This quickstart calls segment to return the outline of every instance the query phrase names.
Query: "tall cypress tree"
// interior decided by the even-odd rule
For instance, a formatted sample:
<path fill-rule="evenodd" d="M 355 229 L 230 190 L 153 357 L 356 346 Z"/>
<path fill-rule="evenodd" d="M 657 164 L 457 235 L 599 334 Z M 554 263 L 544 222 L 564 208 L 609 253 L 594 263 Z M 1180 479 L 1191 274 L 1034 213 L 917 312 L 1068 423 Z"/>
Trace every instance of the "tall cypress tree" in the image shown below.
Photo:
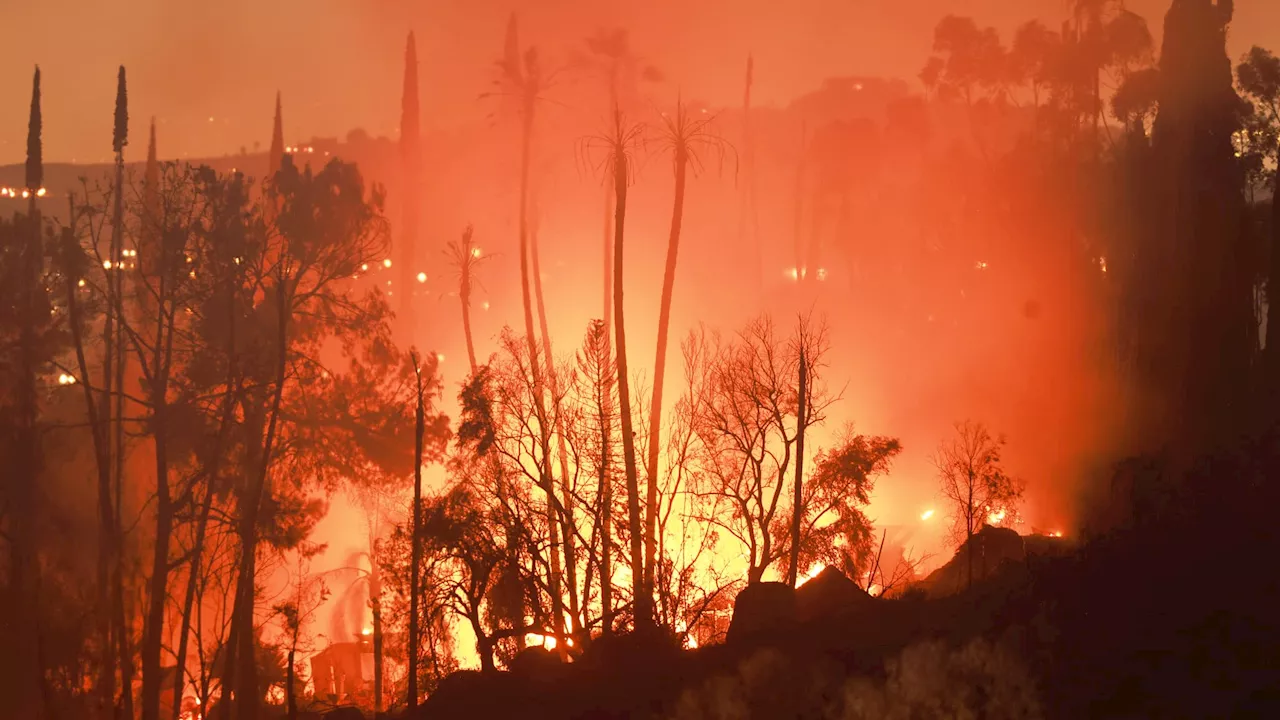
<path fill-rule="evenodd" d="M 12 440 L 17 467 L 13 477 L 14 536 L 10 545 L 12 553 L 11 580 L 19 595 L 21 621 L 16 623 L 15 656 L 19 670 L 10 680 L 15 686 L 15 717 L 40 717 L 43 711 L 41 690 L 43 674 L 39 660 L 39 638 L 34 620 L 39 614 L 38 577 L 39 569 L 34 537 L 35 487 L 41 468 L 37 422 L 38 411 L 36 377 L 38 359 L 36 355 L 39 278 L 40 272 L 40 224 L 36 203 L 36 192 L 43 181 L 40 94 L 40 72 L 37 66 L 34 76 L 25 177 L 31 203 L 25 230 L 20 223 L 15 228 L 15 239 L 23 243 L 19 256 L 21 265 L 17 290 L 20 325 L 18 412 L 16 432 L 6 440 Z"/>
<path fill-rule="evenodd" d="M 416 328 L 416 318 L 412 301 L 419 226 L 418 204 L 420 192 L 420 114 L 415 36 L 411 31 L 407 38 L 403 84 L 400 141 L 404 190 L 402 232 L 397 285 L 400 298 L 398 305 L 407 341 L 411 342 Z"/>
<path fill-rule="evenodd" d="M 132 652 L 129 646 L 130 635 L 124 609 L 122 572 L 120 567 L 121 525 L 124 467 L 124 397 L 123 296 L 125 275 L 121 267 L 124 230 L 124 149 L 128 143 L 128 104 L 125 66 L 121 65 L 118 69 L 113 129 L 113 149 L 115 153 L 116 173 L 113 195 L 113 215 L 110 254 L 111 267 L 107 283 L 110 306 L 106 329 L 107 338 L 106 387 L 108 396 L 114 398 L 112 437 L 111 441 L 115 492 L 114 526 L 115 574 L 113 585 L 113 600 L 121 677 L 121 704 L 125 717 L 134 717 L 132 685 Z"/>
<path fill-rule="evenodd" d="M 41 93 L 40 85 L 41 77 L 40 70 L 37 65 L 34 71 L 27 144 L 27 153 L 25 171 L 25 179 L 26 187 L 34 198 L 36 192 L 43 184 L 42 131 Z"/>

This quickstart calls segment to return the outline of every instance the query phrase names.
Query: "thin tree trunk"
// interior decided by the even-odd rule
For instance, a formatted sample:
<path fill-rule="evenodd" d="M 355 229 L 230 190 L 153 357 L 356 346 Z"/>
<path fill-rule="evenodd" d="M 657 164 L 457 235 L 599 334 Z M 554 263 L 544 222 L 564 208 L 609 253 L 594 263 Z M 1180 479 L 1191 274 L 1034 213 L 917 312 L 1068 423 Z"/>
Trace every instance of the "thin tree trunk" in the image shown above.
<path fill-rule="evenodd" d="M 277 285 L 278 300 L 277 361 L 275 384 L 265 435 L 253 482 L 239 520 L 239 532 L 241 547 L 241 571 L 238 580 L 231 635 L 236 639 L 228 653 L 227 673 L 237 679 L 229 686 L 235 688 L 236 720 L 256 720 L 258 705 L 257 671 L 254 650 L 253 612 L 254 608 L 254 579 L 256 564 L 257 522 L 265 492 L 284 388 L 288 346 L 287 335 L 289 279 L 282 274 Z M 240 655 L 239 665 L 233 662 L 237 650 Z"/>
<path fill-rule="evenodd" d="M 611 454 L 609 438 L 611 433 L 611 414 L 605 404 L 611 396 L 611 391 L 604 377 L 607 362 L 603 362 L 601 369 L 601 396 L 598 400 L 601 436 L 601 457 L 599 474 L 600 500 L 600 523 L 602 543 L 600 566 L 601 579 L 602 635 L 612 634 L 612 618 L 613 596 L 611 547 L 612 549 L 612 515 L 613 503 L 611 474 L 609 470 L 611 463 Z M 606 336 L 604 361 L 608 359 L 608 341 Z"/>
<path fill-rule="evenodd" d="M 602 539 L 601 572 L 602 633 L 608 635 L 612 633 L 612 613 L 613 591 L 611 550 L 612 546 L 612 521 L 613 501 L 611 475 L 608 470 L 611 463 L 611 450 L 609 440 L 611 429 L 612 401 L 612 390 L 606 385 L 603 394 L 601 409 L 601 449 L 600 490 L 603 496 L 601 502 L 601 535 Z M 604 207 L 603 238 L 604 271 L 602 276 L 603 298 L 603 338 L 605 350 L 604 360 L 608 360 L 612 350 L 610 327 L 612 315 L 612 297 L 614 200 L 615 188 L 606 186 Z"/>
<path fill-rule="evenodd" d="M 654 590 L 657 542 L 656 533 L 656 522 L 658 499 L 658 467 L 660 451 L 662 406 L 665 374 L 665 361 L 669 336 L 670 317 L 684 206 L 688 156 L 685 146 L 679 143 L 675 150 L 675 191 L 659 314 L 653 390 L 650 411 L 647 472 L 648 478 L 645 512 L 645 563 L 643 577 L 647 596 L 651 597 Z"/>
<path fill-rule="evenodd" d="M 1276 170 L 1273 181 L 1272 214 L 1272 237 L 1269 273 L 1267 287 L 1267 316 L 1265 349 L 1268 360 L 1271 389 L 1273 394 L 1271 401 L 1271 414 L 1273 423 L 1280 410 L 1280 403 L 1275 402 L 1280 395 L 1280 170 Z"/>
<path fill-rule="evenodd" d="M 173 720 L 179 720 L 183 695 L 188 641 L 195 598 L 200 576 L 200 567 L 209 520 L 215 495 L 214 486 L 220 473 L 223 447 L 232 426 L 236 400 L 240 393 L 242 380 L 237 382 L 237 367 L 235 351 L 236 335 L 236 313 L 235 294 L 233 291 L 227 303 L 228 338 L 225 351 L 228 364 L 226 382 L 227 391 L 218 433 L 218 442 L 208 470 L 208 488 L 198 522 L 192 553 L 192 558 L 184 601 L 182 617 L 178 640 L 177 665 L 174 694 Z"/>
<path fill-rule="evenodd" d="M 169 539 L 172 531 L 174 512 L 168 486 L 167 423 L 167 384 L 172 353 L 173 335 L 172 314 L 166 311 L 166 289 L 163 275 L 160 280 L 157 329 L 152 398 L 153 409 L 156 482 L 156 535 L 154 539 L 152 570 L 146 624 L 143 631 L 142 664 L 142 704 L 143 720 L 160 720 L 161 668 L 161 650 L 167 592 Z M 175 705 L 180 699 L 180 695 L 175 697 Z M 180 663 L 177 671 L 181 674 Z"/>
<path fill-rule="evenodd" d="M 42 463 L 38 417 L 36 316 L 38 312 L 35 295 L 39 290 L 42 262 L 40 236 L 40 219 L 33 192 L 26 221 L 30 228 L 15 228 L 22 244 L 20 252 L 20 374 L 17 445 L 18 467 L 15 494 L 14 537 L 10 543 L 12 567 L 10 580 L 17 591 L 20 615 L 16 618 L 15 645 L 18 672 L 12 678 L 19 688 L 19 695 L 11 706 L 18 714 L 40 719 L 46 710 L 42 651 L 39 624 L 39 564 L 34 523 L 36 494 Z"/>
<path fill-rule="evenodd" d="M 798 397 L 797 458 L 794 484 L 790 563 L 787 582 L 793 589 L 797 582 L 800 545 L 801 526 L 803 513 L 803 474 L 805 433 L 807 421 L 807 400 L 808 384 L 804 334 L 801 332 L 798 389 Z"/>
<path fill-rule="evenodd" d="M 564 611 L 560 579 L 559 536 L 555 507 L 556 501 L 550 470 L 550 430 L 548 426 L 541 367 L 538 357 L 537 337 L 535 333 L 530 282 L 530 262 L 528 204 L 530 159 L 533 124 L 534 98 L 526 98 L 522 133 L 519 232 L 521 284 L 526 340 L 534 386 L 535 406 L 539 428 L 542 462 L 539 471 L 539 481 L 547 497 L 546 520 L 548 524 L 550 571 L 548 581 L 557 633 L 563 633 Z"/>
<path fill-rule="evenodd" d="M 613 296 L 619 397 L 625 466 L 627 483 L 635 627 L 637 631 L 652 629 L 654 624 L 651 596 L 647 597 L 643 577 L 643 554 L 642 521 L 628 377 L 623 298 L 623 251 L 627 190 L 627 158 L 623 148 L 619 147 L 615 149 L 614 168 L 614 185 L 616 193 Z"/>
<path fill-rule="evenodd" d="M 286 710 L 288 720 L 297 720 L 297 707 L 294 687 L 296 675 L 295 668 L 295 664 L 297 637 L 295 632 L 292 643 L 289 649 L 287 658 L 286 687 Z"/>
<path fill-rule="evenodd" d="M 418 697 L 418 681 L 420 567 L 422 554 L 421 531 L 422 465 L 423 437 L 425 426 L 422 379 L 416 352 L 413 358 L 416 385 L 414 477 L 414 489 L 411 525 L 412 529 L 411 550 L 410 614 L 408 624 L 408 706 L 411 711 L 416 708 Z M 470 351 L 470 335 L 466 312 L 467 302 L 464 298 L 464 326 L 468 327 L 467 334 L 468 348 Z M 475 371 L 473 354 L 471 358 L 473 376 Z"/>
<path fill-rule="evenodd" d="M 561 491 L 564 563 L 564 579 L 568 589 L 571 630 L 575 633 L 581 629 L 581 621 L 577 583 L 575 538 L 575 522 L 573 496 L 570 484 L 568 455 L 562 417 L 557 407 L 554 424 L 557 437 L 561 479 Z M 531 256 L 535 296 L 541 336 L 541 342 L 551 388 L 552 401 L 557 404 L 561 396 L 557 373 L 554 362 L 542 288 L 538 236 L 537 204 L 535 203 L 535 218 L 531 227 Z"/>
<path fill-rule="evenodd" d="M 97 629 L 101 650 L 99 675 L 95 689 L 98 697 L 98 713 L 105 719 L 114 715 L 115 673 L 116 666 L 111 631 L 109 576 L 111 542 L 114 535 L 111 502 L 111 471 L 104 429 L 92 387 L 91 377 L 84 347 L 82 314 L 77 297 L 78 279 L 69 274 L 64 274 L 66 299 L 70 322 L 72 340 L 92 438 L 97 474 L 99 534 L 97 560 Z M 69 195 L 69 213 L 71 228 L 65 231 L 60 252 L 68 258 L 80 251 L 74 230 L 76 215 L 74 201 Z"/>
<path fill-rule="evenodd" d="M 377 565 L 370 556 L 371 571 L 370 592 L 371 597 L 370 602 L 373 618 L 374 682 L 374 694 L 375 714 L 382 712 L 383 678 L 383 636 L 380 598 L 381 594 L 381 588 L 377 573 Z"/>
<path fill-rule="evenodd" d="M 124 275 L 121 264 L 123 237 L 123 154 L 117 150 L 115 189 L 113 196 L 113 227 L 110 248 L 111 273 L 108 277 L 108 287 L 113 289 L 108 298 L 110 308 L 108 315 L 116 320 L 107 333 L 113 337 L 106 351 L 112 363 L 109 367 L 108 395 L 114 392 L 114 423 L 111 428 L 115 502 L 113 527 L 116 534 L 113 545 L 114 585 L 117 643 L 120 658 L 122 711 L 126 718 L 133 718 L 133 675 L 129 631 L 124 604 L 123 579 L 123 527 L 122 502 L 124 471 L 123 442 L 123 323 L 123 309 Z"/>

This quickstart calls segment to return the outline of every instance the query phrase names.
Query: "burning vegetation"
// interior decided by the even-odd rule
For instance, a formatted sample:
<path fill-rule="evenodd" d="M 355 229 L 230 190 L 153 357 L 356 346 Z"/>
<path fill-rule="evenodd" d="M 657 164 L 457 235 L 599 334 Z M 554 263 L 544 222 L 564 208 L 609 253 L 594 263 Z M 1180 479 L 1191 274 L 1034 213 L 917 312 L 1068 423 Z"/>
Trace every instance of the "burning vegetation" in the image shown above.
<path fill-rule="evenodd" d="M 423 121 L 416 36 L 405 45 L 399 137 L 286 142 L 283 95 L 277 95 L 270 151 L 203 162 L 163 162 L 153 120 L 145 162 L 133 166 L 127 69 L 117 69 L 111 165 L 77 180 L 44 159 L 41 70 L 34 73 L 24 166 L 0 169 L 0 270 L 0 439 L 7 472 L 0 490 L 0 614 L 14 621 L 0 644 L 2 694 L 15 718 L 96 717 L 186 720 L 398 713 L 404 717 L 1071 717 L 1109 715 L 1264 714 L 1278 686 L 1260 659 L 1275 648 L 1274 588 L 1242 565 L 1276 493 L 1280 325 L 1267 322 L 1270 290 L 1280 285 L 1280 59 L 1255 47 L 1232 68 L 1224 40 L 1235 10 L 1230 0 L 1171 0 L 1159 49 L 1145 19 L 1115 0 L 1079 1 L 1059 31 L 1031 20 L 1008 38 L 968 17 L 941 18 L 918 82 L 842 76 L 782 107 L 753 104 L 759 63 L 747 56 L 741 101 L 721 108 L 688 95 L 638 53 L 625 29 L 601 30 L 560 55 L 527 43 L 511 15 L 482 104 L 494 122 L 452 135 Z M 1232 577 L 1226 598 L 1204 588 L 1207 567 Z"/>

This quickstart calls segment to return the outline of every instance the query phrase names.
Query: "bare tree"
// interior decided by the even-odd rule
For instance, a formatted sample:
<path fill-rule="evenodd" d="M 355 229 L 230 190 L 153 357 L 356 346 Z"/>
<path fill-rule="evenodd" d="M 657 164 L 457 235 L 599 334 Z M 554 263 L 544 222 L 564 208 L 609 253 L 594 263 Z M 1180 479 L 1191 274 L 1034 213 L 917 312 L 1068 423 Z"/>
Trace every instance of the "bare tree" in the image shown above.
<path fill-rule="evenodd" d="M 1016 509 L 1024 489 L 1024 483 L 1006 474 L 1001 463 L 1001 452 L 1005 442 L 1004 437 L 994 438 L 983 424 L 966 420 L 955 425 L 956 436 L 940 444 L 933 460 L 938 472 L 941 492 L 951 511 L 953 541 L 959 547 L 966 548 L 968 585 L 973 586 L 973 557 L 972 538 L 986 525 L 1012 524 L 1016 516 Z"/>
<path fill-rule="evenodd" d="M 821 423 L 833 399 L 821 379 L 820 370 L 828 345 L 823 327 L 807 327 L 790 343 L 776 336 L 774 322 L 763 315 L 746 326 L 732 341 L 704 349 L 707 378 L 693 409 L 704 475 L 698 491 L 704 499 L 727 502 L 729 511 L 705 516 L 744 545 L 749 563 L 748 582 L 759 582 L 768 568 L 787 554 L 789 529 L 783 491 L 795 457 L 799 429 Z M 799 394 L 795 382 L 802 353 L 806 360 L 807 376 L 805 418 L 799 418 Z"/>

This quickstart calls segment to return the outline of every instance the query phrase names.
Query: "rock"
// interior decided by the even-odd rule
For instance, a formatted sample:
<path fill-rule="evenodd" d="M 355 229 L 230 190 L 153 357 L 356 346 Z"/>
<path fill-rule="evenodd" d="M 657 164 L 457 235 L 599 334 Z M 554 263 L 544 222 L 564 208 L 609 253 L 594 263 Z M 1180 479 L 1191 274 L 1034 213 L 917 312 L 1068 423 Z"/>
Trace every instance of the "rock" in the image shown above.
<path fill-rule="evenodd" d="M 1026 550 L 1024 540 L 1015 530 L 985 526 L 966 542 L 949 562 L 926 577 L 920 584 L 930 595 L 936 597 L 957 593 L 969 588 L 969 564 L 968 553 L 973 552 L 973 584 L 993 575 L 1006 562 L 1023 563 L 1026 559 Z"/>
<path fill-rule="evenodd" d="M 552 679 L 558 675 L 562 668 L 563 662 L 561 656 L 540 646 L 526 648 L 520 651 L 512 658 L 509 669 L 512 675 L 525 679 L 536 681 L 544 681 Z"/>
<path fill-rule="evenodd" d="M 797 619 L 796 591 L 785 583 L 773 582 L 760 582 L 749 585 L 740 592 L 735 600 L 733 614 L 726 639 L 728 643 L 747 642 L 771 638 L 787 632 L 793 628 Z"/>
<path fill-rule="evenodd" d="M 826 618 L 866 608 L 876 602 L 869 594 L 841 572 L 833 567 L 828 567 L 795 590 L 797 618 L 803 623 L 819 618 Z"/>

